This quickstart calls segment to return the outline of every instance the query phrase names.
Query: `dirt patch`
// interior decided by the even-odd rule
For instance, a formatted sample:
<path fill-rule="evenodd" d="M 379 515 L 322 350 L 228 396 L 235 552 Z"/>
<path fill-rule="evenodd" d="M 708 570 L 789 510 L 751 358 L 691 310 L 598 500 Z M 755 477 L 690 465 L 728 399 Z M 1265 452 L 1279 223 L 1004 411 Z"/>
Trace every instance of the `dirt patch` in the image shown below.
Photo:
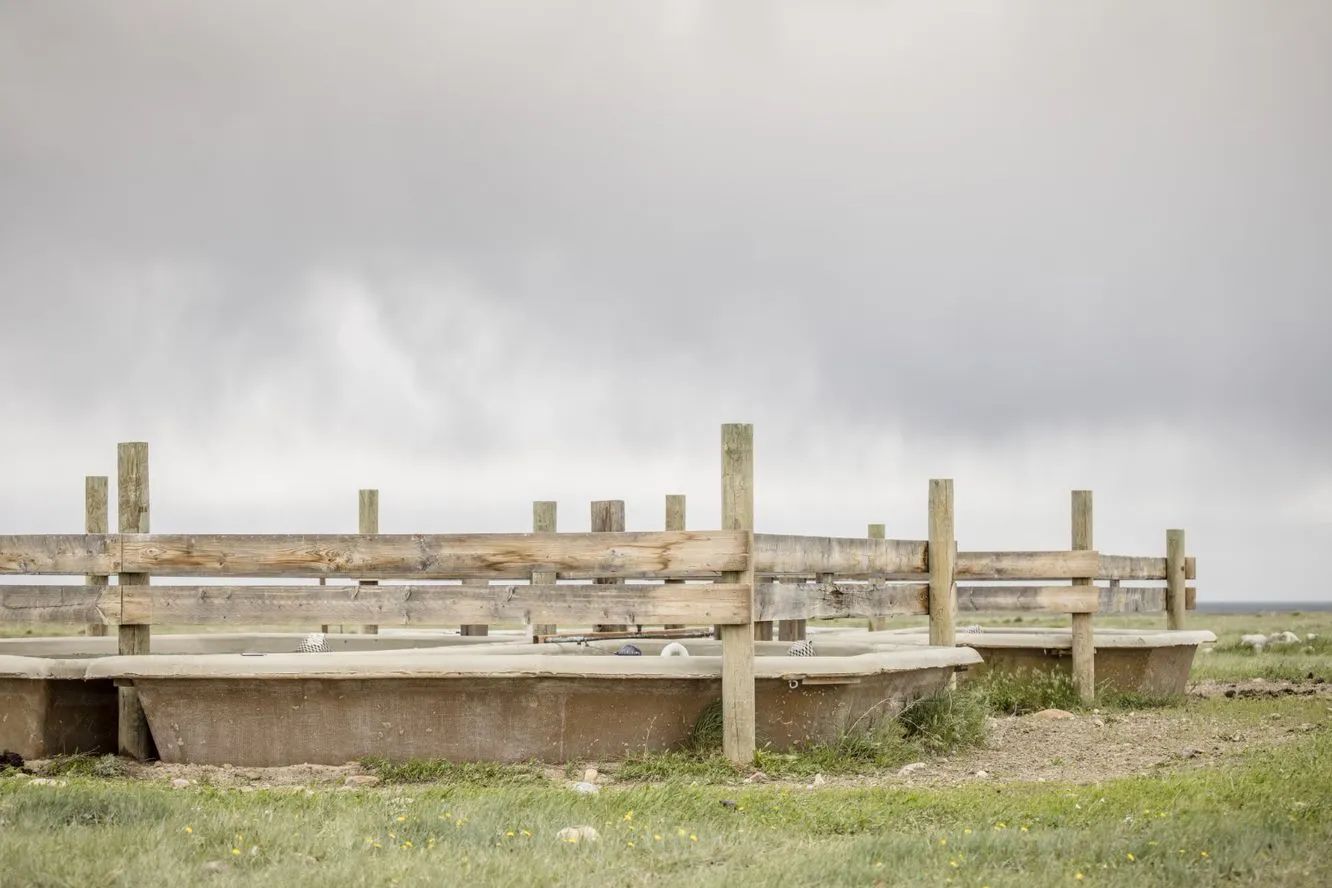
<path fill-rule="evenodd" d="M 1163 768 L 1210 767 L 1255 749 L 1277 747 L 1309 732 L 1329 729 L 1332 707 L 1313 724 L 1278 710 L 1261 719 L 1227 717 L 1223 710 L 1220 714 L 1202 714 L 1185 708 L 1085 714 L 1055 721 L 1032 715 L 990 719 L 986 745 L 958 756 L 933 760 L 908 775 L 881 779 L 883 784 L 942 785 L 973 781 L 1093 783 L 1108 779 L 1154 773 Z M 1320 683 L 1256 682 L 1210 682 L 1191 690 L 1192 695 L 1205 698 L 1316 696 L 1332 700 L 1332 686 Z M 830 782 L 857 783 L 864 781 L 839 779 Z"/>
<path fill-rule="evenodd" d="M 308 764 L 280 767 L 259 768 L 159 763 L 146 764 L 130 763 L 128 776 L 138 779 L 161 781 L 186 780 L 192 785 L 201 785 L 245 789 L 294 788 L 334 788 L 343 786 L 348 776 L 367 774 L 366 770 L 357 762 L 336 766 Z"/>
<path fill-rule="evenodd" d="M 1301 682 L 1255 678 L 1236 681 L 1213 680 L 1198 682 L 1190 687 L 1190 696 L 1208 699 L 1219 697 L 1232 698 L 1273 698 L 1291 696 L 1322 696 L 1332 698 L 1332 685 L 1310 672 L 1308 680 Z"/>

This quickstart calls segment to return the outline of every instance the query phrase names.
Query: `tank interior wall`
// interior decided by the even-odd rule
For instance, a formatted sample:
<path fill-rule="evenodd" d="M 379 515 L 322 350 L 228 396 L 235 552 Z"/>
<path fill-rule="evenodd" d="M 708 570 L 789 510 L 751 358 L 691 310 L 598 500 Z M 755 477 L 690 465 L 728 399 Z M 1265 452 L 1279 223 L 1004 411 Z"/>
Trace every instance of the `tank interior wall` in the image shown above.
<path fill-rule="evenodd" d="M 117 740 L 117 697 L 113 682 L 109 680 L 90 681 L 57 679 L 0 678 L 0 749 L 16 752 L 27 759 L 77 753 L 101 754 L 115 752 Z"/>

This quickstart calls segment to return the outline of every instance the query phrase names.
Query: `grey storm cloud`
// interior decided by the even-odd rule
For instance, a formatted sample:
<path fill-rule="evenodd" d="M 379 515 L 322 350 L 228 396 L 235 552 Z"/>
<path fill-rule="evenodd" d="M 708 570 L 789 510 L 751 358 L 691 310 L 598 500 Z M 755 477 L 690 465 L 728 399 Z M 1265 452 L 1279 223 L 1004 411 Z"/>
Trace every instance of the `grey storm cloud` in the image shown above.
<path fill-rule="evenodd" d="M 58 470 L 76 475 L 116 439 L 150 437 L 182 479 L 175 515 L 233 521 L 243 496 L 288 494 L 296 517 L 317 521 L 342 503 L 314 477 L 339 465 L 399 481 L 405 516 L 428 520 L 430 498 L 408 479 L 446 466 L 463 517 L 507 527 L 514 519 L 489 499 L 660 492 L 684 483 L 713 499 L 716 423 L 751 418 L 768 457 L 769 523 L 791 530 L 856 532 L 875 501 L 910 514 L 907 530 L 921 533 L 925 475 L 955 474 L 974 485 L 974 537 L 1036 536 L 1063 544 L 1067 486 L 1103 481 L 1120 503 L 1123 542 L 1158 548 L 1162 521 L 1203 528 L 1218 555 L 1251 538 L 1256 512 L 1272 518 L 1256 538 L 1292 546 L 1330 542 L 1332 319 L 1332 7 L 1325 3 L 707 3 L 6 3 L 0 6 L 0 294 L 7 415 L 0 456 L 36 469 L 0 482 L 4 528 L 25 530 L 24 509 L 54 526 L 69 509 L 49 505 Z M 1236 555 L 1213 575 L 1223 593 L 1241 597 L 1265 574 Z M 1016 507 L 1033 483 L 1058 496 Z"/>

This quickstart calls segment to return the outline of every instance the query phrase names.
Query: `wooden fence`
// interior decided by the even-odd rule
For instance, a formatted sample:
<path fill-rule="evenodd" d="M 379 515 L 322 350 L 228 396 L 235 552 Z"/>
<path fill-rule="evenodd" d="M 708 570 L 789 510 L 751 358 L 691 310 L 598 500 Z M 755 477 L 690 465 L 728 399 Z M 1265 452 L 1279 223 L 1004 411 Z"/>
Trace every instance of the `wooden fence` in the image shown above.
<path fill-rule="evenodd" d="M 724 752 L 734 761 L 751 761 L 754 753 L 754 638 L 770 638 L 774 622 L 785 639 L 801 638 L 806 620 L 862 616 L 878 626 L 894 615 L 928 615 L 931 645 L 953 645 L 957 612 L 1014 611 L 1071 615 L 1074 681 L 1085 699 L 1095 694 L 1092 614 L 1166 611 L 1170 628 L 1181 628 L 1195 593 L 1184 582 L 1195 575 L 1193 558 L 1185 558 L 1183 531 L 1167 531 L 1166 557 L 1105 556 L 1093 549 L 1091 493 L 1074 490 L 1070 550 L 1014 552 L 956 551 L 952 480 L 934 479 L 929 488 L 929 540 L 892 540 L 873 524 L 865 539 L 753 534 L 753 431 L 747 423 L 722 426 L 722 525 L 721 530 L 686 530 L 684 497 L 668 497 L 666 531 L 625 532 L 622 506 L 594 505 L 603 516 L 589 533 L 556 533 L 554 502 L 534 503 L 533 533 L 420 535 L 378 534 L 378 492 L 360 491 L 358 534 L 284 535 L 150 534 L 147 445 L 120 444 L 118 467 L 119 533 L 107 533 L 106 478 L 87 479 L 86 534 L 0 536 L 0 574 L 84 576 L 81 585 L 0 585 L 0 622 L 117 625 L 121 654 L 148 653 L 153 624 L 358 624 L 373 632 L 380 626 L 462 625 L 467 634 L 483 634 L 490 623 L 517 622 L 549 635 L 559 624 L 609 626 L 711 624 L 721 639 Z M 148 730 L 132 686 L 121 692 L 120 751 L 143 759 L 150 753 Z M 316 579 L 317 585 L 149 585 L 150 575 L 189 579 Z M 1120 585 L 1123 580 L 1164 580 L 1164 587 Z M 957 581 L 1021 583 L 1038 585 L 961 585 Z M 409 581 L 404 585 L 378 585 L 379 580 Z M 328 584 L 333 579 L 355 580 L 355 585 Z"/>

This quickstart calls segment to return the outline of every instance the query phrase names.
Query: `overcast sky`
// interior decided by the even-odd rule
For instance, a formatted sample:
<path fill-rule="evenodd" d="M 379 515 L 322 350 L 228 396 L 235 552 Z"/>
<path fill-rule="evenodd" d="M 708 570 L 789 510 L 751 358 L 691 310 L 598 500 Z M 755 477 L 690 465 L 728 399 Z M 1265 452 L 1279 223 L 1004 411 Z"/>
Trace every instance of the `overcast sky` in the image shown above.
<path fill-rule="evenodd" d="M 589 499 L 626 498 L 630 529 L 661 528 L 664 493 L 688 493 L 691 526 L 717 526 L 720 423 L 755 423 L 759 530 L 847 536 L 884 521 L 891 537 L 925 537 L 927 478 L 956 478 L 959 545 L 971 549 L 1068 547 L 1070 488 L 1095 489 L 1097 547 L 1118 554 L 1164 554 L 1165 527 L 1186 527 L 1203 599 L 1329 599 L 1309 556 L 1332 549 L 1332 4 L 1325 2 L 862 3 L 852 2 L 65 3 L 0 1 L 0 533 L 81 531 L 83 475 L 114 474 L 116 441 L 150 441 L 154 531 L 354 532 L 357 487 L 380 487 L 383 532 L 529 530 L 531 499 L 559 499 L 561 530 L 587 529 Z"/>

